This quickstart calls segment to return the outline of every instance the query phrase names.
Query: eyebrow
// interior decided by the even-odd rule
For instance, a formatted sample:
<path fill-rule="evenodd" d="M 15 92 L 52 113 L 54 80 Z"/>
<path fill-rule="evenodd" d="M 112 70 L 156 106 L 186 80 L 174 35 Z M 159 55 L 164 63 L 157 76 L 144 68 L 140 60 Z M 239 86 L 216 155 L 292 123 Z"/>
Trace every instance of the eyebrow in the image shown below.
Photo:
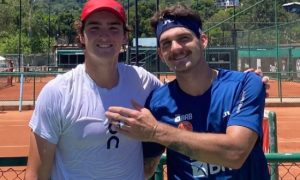
<path fill-rule="evenodd" d="M 87 25 L 101 25 L 103 24 L 96 21 L 91 21 L 86 24 Z M 121 26 L 122 25 L 121 22 L 109 22 L 108 25 L 120 25 Z"/>
<path fill-rule="evenodd" d="M 176 36 L 176 40 L 179 38 L 186 36 L 191 36 L 190 33 L 186 32 L 181 34 L 180 34 Z M 158 42 L 162 43 L 166 41 L 170 41 L 170 39 L 171 38 L 167 37 L 162 39 Z"/>

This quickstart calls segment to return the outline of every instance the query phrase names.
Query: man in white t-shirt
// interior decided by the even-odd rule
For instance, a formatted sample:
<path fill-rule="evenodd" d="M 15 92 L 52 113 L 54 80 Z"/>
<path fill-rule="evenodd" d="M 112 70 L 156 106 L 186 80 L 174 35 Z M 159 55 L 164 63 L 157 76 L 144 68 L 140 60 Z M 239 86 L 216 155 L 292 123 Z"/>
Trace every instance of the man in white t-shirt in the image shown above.
<path fill-rule="evenodd" d="M 37 100 L 36 106 L 29 125 L 32 130 L 30 141 L 30 146 L 26 179 L 48 180 L 51 176 L 52 180 L 101 180 L 105 179 L 120 180 L 144 180 L 144 168 L 141 143 L 119 133 L 111 125 L 104 114 L 110 106 L 120 106 L 132 108 L 131 100 L 134 99 L 143 104 L 151 91 L 161 85 L 160 81 L 154 76 L 142 68 L 118 63 L 118 56 L 122 46 L 127 42 L 128 30 L 126 26 L 126 19 L 125 12 L 121 4 L 113 0 L 89 0 L 84 6 L 81 14 L 80 21 L 76 23 L 79 41 L 84 50 L 85 56 L 85 63 L 62 75 L 58 76 L 44 87 Z"/>

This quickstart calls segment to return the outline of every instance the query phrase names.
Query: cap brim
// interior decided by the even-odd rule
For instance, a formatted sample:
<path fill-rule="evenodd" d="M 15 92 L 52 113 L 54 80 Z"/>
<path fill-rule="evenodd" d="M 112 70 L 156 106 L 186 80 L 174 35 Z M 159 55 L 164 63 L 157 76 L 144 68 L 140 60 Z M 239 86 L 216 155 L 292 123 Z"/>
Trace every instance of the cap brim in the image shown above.
<path fill-rule="evenodd" d="M 114 9 L 110 7 L 98 7 L 100 8 L 96 8 L 88 13 L 88 14 L 83 17 L 81 17 L 81 21 L 85 21 L 90 15 L 96 12 L 102 11 L 106 11 L 110 12 L 114 14 L 125 24 L 125 20 L 123 18 L 119 13 L 119 12 Z"/>

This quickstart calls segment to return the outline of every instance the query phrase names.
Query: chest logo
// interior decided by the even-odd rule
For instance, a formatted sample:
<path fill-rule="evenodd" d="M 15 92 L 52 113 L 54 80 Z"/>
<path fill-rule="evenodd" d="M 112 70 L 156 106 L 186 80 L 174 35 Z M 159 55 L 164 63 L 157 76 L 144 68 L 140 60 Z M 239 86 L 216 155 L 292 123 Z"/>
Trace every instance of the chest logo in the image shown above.
<path fill-rule="evenodd" d="M 225 111 L 224 113 L 223 111 L 223 118 L 222 116 L 223 119 L 229 117 L 231 115 L 229 111 Z"/>
<path fill-rule="evenodd" d="M 179 115 L 181 114 L 176 114 L 175 117 L 174 122 L 177 123 L 183 121 L 191 121 L 193 117 L 192 113 L 187 113 L 189 114 Z"/>
<path fill-rule="evenodd" d="M 178 126 L 179 129 L 190 131 L 193 131 L 193 127 L 191 123 L 192 122 L 187 121 L 183 121 L 179 123 Z"/>

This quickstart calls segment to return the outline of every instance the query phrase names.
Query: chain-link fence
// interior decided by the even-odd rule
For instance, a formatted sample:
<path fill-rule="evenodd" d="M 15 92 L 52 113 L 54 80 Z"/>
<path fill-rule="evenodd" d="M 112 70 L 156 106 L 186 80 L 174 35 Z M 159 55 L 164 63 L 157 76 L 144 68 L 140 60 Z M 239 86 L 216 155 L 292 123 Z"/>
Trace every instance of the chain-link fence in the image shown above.
<path fill-rule="evenodd" d="M 271 177 L 272 180 L 298 180 L 300 177 L 300 153 L 268 153 L 266 154 L 265 154 L 268 161 L 269 168 Z M 166 156 L 162 156 L 160 163 L 157 168 L 155 174 L 152 178 L 152 180 L 167 180 L 167 171 L 166 160 Z"/>
<path fill-rule="evenodd" d="M 271 177 L 272 180 L 298 180 L 300 177 L 300 153 L 270 153 L 265 155 L 268 161 Z M 24 166 L 27 162 L 27 157 L 13 157 L 9 158 L 0 158 L 0 179 L 13 180 L 20 180 L 24 179 L 26 170 Z M 167 171 L 166 160 L 166 156 L 162 156 L 162 157 L 154 176 L 150 179 L 155 180 L 167 180 Z"/>

